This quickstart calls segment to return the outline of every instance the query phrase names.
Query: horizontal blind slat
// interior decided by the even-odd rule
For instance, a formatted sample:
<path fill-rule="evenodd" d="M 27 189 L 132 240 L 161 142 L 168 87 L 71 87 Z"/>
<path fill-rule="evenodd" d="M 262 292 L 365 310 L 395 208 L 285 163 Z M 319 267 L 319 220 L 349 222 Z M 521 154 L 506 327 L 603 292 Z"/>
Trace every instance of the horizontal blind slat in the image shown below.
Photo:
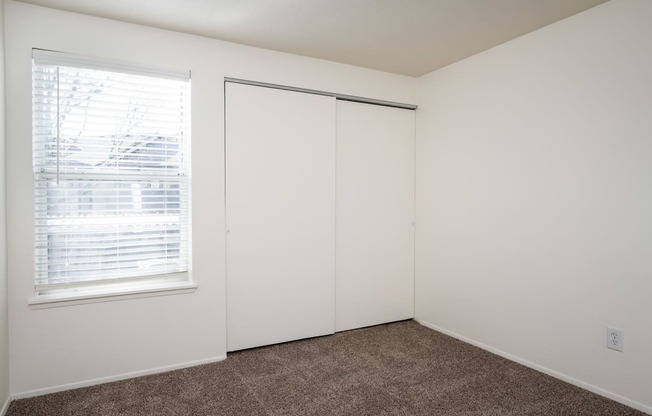
<path fill-rule="evenodd" d="M 175 254 L 161 251 L 157 251 L 153 253 L 123 253 L 113 256 L 97 256 L 85 258 L 77 256 L 75 257 L 68 257 L 65 262 L 55 263 L 36 263 L 36 270 L 56 270 L 57 265 L 66 270 L 84 271 L 91 270 L 105 270 L 108 268 L 124 268 L 126 264 L 135 264 L 144 261 L 156 262 L 157 260 L 180 259 L 184 257 Z"/>
<path fill-rule="evenodd" d="M 163 274 L 160 269 L 152 269 L 145 273 L 135 273 L 131 276 L 125 277 L 116 276 L 111 274 L 104 274 L 98 273 L 83 279 L 74 278 L 54 279 L 54 278 L 47 281 L 42 281 L 36 280 L 35 285 L 36 290 L 50 290 L 64 288 L 73 288 L 85 286 L 90 287 L 101 285 L 113 284 L 118 283 L 137 282 L 145 280 L 150 276 L 154 276 L 163 281 L 179 281 L 179 276 L 187 277 L 187 272 L 182 270 L 173 271 Z"/>

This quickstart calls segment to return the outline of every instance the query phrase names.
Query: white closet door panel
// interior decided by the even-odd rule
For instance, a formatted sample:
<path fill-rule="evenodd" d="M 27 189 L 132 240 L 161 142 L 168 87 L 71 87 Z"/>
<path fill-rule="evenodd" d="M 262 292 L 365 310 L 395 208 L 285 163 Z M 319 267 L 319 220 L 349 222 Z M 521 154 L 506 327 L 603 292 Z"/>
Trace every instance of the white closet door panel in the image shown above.
<path fill-rule="evenodd" d="M 227 347 L 229 351 L 334 333 L 335 219 L 335 98 L 230 83 L 226 84 L 226 173 L 227 251 Z"/>
<path fill-rule="evenodd" d="M 337 193 L 336 292 L 336 331 L 341 331 L 414 317 L 414 182 L 415 118 L 414 111 L 341 101 L 337 101 Z"/>

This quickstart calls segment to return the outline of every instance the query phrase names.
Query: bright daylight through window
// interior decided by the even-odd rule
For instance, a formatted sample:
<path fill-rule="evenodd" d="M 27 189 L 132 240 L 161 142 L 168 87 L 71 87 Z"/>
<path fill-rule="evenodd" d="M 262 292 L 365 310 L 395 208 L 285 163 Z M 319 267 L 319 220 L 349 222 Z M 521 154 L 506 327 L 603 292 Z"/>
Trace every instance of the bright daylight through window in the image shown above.
<path fill-rule="evenodd" d="M 169 74 L 108 65 L 64 54 L 34 50 L 33 69 L 33 147 L 35 235 L 35 290 L 41 294 L 71 293 L 87 290 L 120 290 L 126 287 L 145 287 L 152 284 L 171 284 L 188 281 L 190 208 L 189 158 L 190 92 L 189 75 Z"/>

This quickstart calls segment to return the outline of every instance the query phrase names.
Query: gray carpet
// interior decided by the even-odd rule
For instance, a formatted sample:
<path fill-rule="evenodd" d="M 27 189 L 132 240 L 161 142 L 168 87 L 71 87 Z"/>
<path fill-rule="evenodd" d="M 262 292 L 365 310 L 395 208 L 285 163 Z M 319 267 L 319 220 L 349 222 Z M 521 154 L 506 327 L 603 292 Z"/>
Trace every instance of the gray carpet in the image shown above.
<path fill-rule="evenodd" d="M 7 416 L 130 415 L 455 415 L 644 415 L 639 412 L 421 326 L 412 320 L 335 334 L 334 335 L 233 353 L 225 361 L 166 373 L 15 401 L 10 406 Z"/>

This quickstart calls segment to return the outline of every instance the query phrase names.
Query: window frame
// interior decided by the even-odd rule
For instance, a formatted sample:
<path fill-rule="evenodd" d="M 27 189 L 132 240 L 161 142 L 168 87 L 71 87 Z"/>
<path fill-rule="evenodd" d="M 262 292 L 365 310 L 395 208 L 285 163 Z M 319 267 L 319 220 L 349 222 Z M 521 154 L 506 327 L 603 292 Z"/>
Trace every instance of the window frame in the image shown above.
<path fill-rule="evenodd" d="M 186 209 L 185 214 L 178 214 L 184 223 L 178 227 L 185 227 L 185 239 L 181 243 L 187 253 L 187 262 L 183 271 L 130 277 L 88 280 L 58 287 L 37 288 L 38 279 L 36 265 L 39 258 L 37 246 L 37 215 L 34 211 L 32 230 L 34 234 L 33 243 L 33 295 L 27 303 L 35 309 L 136 298 L 147 296 L 158 296 L 174 294 L 191 293 L 195 291 L 197 286 L 192 277 L 192 199 L 191 160 L 191 116 L 187 118 L 188 133 L 183 136 L 184 142 L 179 151 L 183 152 L 180 157 L 185 165 L 184 176 L 187 198 L 184 204 Z M 190 71 L 173 71 L 112 60 L 107 60 L 39 49 L 32 49 L 32 72 L 37 65 L 50 65 L 103 71 L 163 79 L 179 80 L 188 83 L 187 91 L 192 94 Z M 47 173 L 33 169 L 32 183 L 34 187 L 32 206 L 35 210 L 38 205 L 36 197 L 36 186 L 39 181 L 47 181 Z M 36 133 L 33 125 L 31 138 L 32 148 L 32 161 L 36 165 Z M 126 185 L 129 179 L 120 179 L 120 171 L 113 176 L 116 182 L 123 181 Z M 34 120 L 35 104 L 32 100 L 31 114 Z M 34 92 L 35 82 L 32 78 L 30 87 Z M 161 181 L 165 179 L 165 175 L 158 175 Z M 187 105 L 192 106 L 190 97 Z"/>

